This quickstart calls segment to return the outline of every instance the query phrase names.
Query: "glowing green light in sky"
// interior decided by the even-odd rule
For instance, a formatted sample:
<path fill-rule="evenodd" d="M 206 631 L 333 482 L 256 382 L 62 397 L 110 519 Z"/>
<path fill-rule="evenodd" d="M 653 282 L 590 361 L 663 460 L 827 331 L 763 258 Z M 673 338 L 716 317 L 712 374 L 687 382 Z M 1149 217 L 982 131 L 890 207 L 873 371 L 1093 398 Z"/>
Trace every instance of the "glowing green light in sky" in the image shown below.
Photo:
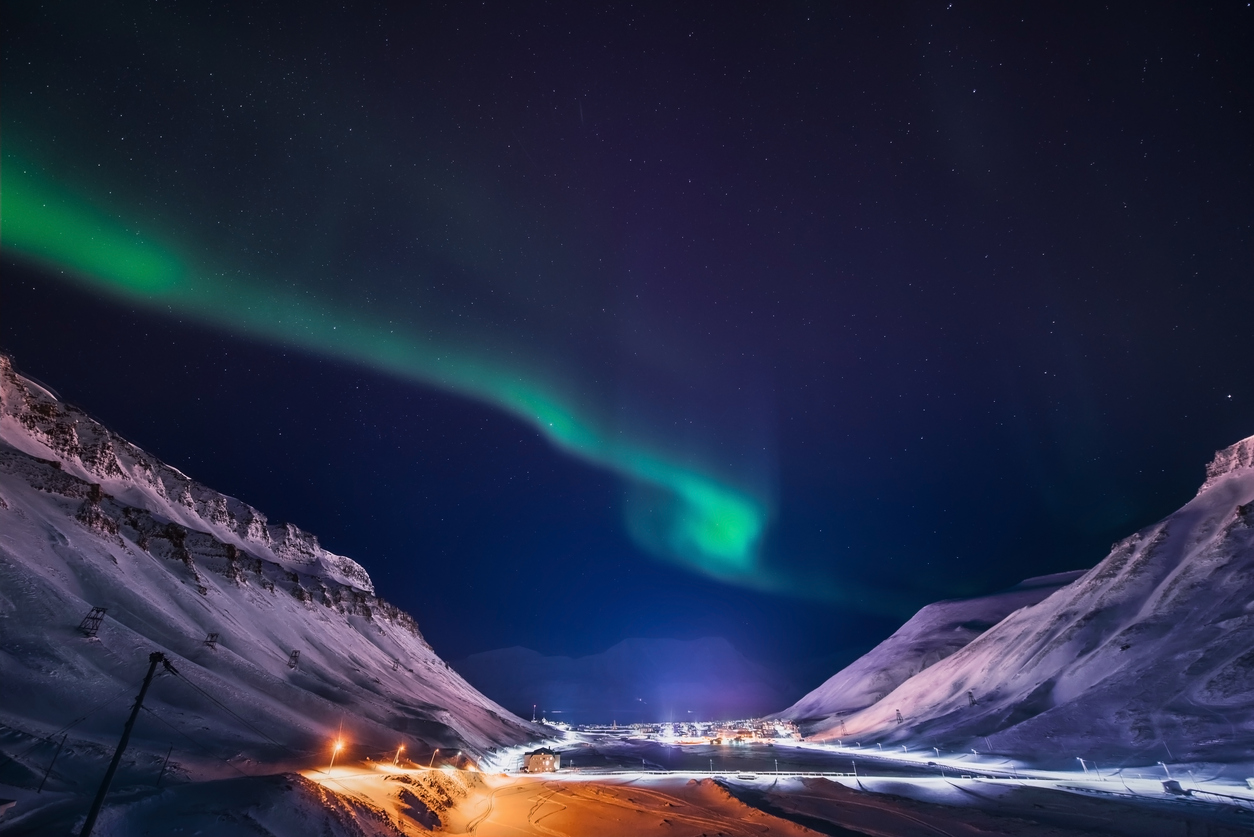
<path fill-rule="evenodd" d="M 3 199 L 3 243 L 29 258 L 68 270 L 107 286 L 132 294 L 151 295 L 174 289 L 186 278 L 186 269 L 176 256 L 118 226 L 112 219 L 85 206 L 68 206 L 63 198 L 46 187 L 42 189 L 15 166 L 4 170 Z"/>
<path fill-rule="evenodd" d="M 637 502 L 628 501 L 628 529 L 645 548 L 726 580 L 760 585 L 757 551 L 769 516 L 764 503 L 745 491 L 622 433 L 606 431 L 576 400 L 524 373 L 486 348 L 455 345 L 368 314 L 358 308 L 330 303 L 267 278 L 221 270 L 192 255 L 197 249 L 151 231 L 135 229 L 9 156 L 3 171 L 0 240 L 8 252 L 67 275 L 99 291 L 249 335 L 348 360 L 431 384 L 495 405 L 532 424 L 560 448 L 619 474 L 636 487 Z"/>

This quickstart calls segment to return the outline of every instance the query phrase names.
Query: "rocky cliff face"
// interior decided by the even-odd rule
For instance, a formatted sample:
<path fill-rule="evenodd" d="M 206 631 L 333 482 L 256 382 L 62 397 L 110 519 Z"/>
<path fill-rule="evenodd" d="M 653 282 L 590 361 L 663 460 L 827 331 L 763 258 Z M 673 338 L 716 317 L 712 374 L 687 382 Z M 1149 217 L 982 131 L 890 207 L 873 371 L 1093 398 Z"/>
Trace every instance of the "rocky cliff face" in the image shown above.
<path fill-rule="evenodd" d="M 368 573 L 352 559 L 323 550 L 315 536 L 292 525 L 270 523 L 262 513 L 247 504 L 206 487 L 115 434 L 76 407 L 62 403 L 42 387 L 15 374 L 10 358 L 0 355 L 0 440 L 14 449 L 58 463 L 65 472 L 101 486 L 102 490 L 132 506 L 150 509 L 183 526 L 210 533 L 225 544 L 296 571 L 323 577 L 368 592 L 374 591 Z"/>
<path fill-rule="evenodd" d="M 1206 480 L 1199 489 L 1199 495 L 1230 474 L 1234 474 L 1254 466 L 1254 436 L 1252 436 L 1218 452 L 1206 468 Z"/>
<path fill-rule="evenodd" d="M 1110 554 L 1082 577 L 1034 605 L 1017 611 L 952 655 L 908 679 L 872 705 L 844 718 L 844 734 L 865 740 L 990 749 L 1031 759 L 1072 762 L 1078 754 L 1143 764 L 1166 760 L 1234 762 L 1254 758 L 1254 611 L 1254 440 L 1253 436 L 1217 453 L 1197 496 L 1177 512 L 1114 545 Z M 824 739 L 840 737 L 843 728 L 831 720 L 817 734 Z"/>
<path fill-rule="evenodd" d="M 350 585 L 319 575 L 291 570 L 291 566 L 320 569 L 316 554 L 304 552 L 308 560 L 279 562 L 256 557 L 232 542 L 225 542 L 212 534 L 175 523 L 157 513 L 123 503 L 95 484 L 67 472 L 61 461 L 41 459 L 10 448 L 0 447 L 0 472 L 54 497 L 80 501 L 73 511 L 74 521 L 122 550 L 132 543 L 146 554 L 182 565 L 167 565 L 167 570 L 207 596 L 203 573 L 208 571 L 238 584 L 253 584 L 271 592 L 281 589 L 300 601 L 319 601 L 341 613 L 383 618 L 403 626 L 422 642 L 415 620 L 408 614 L 373 595 L 367 576 L 365 585 Z M 294 539 L 306 547 L 312 543 L 316 548 L 316 539 L 289 525 L 281 528 L 294 533 Z"/>
<path fill-rule="evenodd" d="M 258 510 L 193 481 L 15 373 L 6 357 L 0 357 L 0 745 L 13 758 L 0 764 L 0 784 L 29 785 L 52 754 L 45 736 L 62 729 L 70 736 L 49 786 L 75 793 L 97 781 L 152 651 L 162 651 L 179 672 L 153 682 L 119 782 L 144 771 L 171 746 L 175 771 L 193 777 L 299 769 L 324 761 L 328 740 L 341 734 L 349 745 L 342 759 L 392 758 L 398 745 L 425 759 L 436 746 L 475 754 L 542 736 L 547 732 L 516 718 L 470 686 L 429 648 L 412 617 L 375 595 L 366 572 L 355 562 L 322 549 L 314 537 L 294 527 L 271 525 Z M 92 608 L 104 608 L 93 637 L 79 626 Z"/>

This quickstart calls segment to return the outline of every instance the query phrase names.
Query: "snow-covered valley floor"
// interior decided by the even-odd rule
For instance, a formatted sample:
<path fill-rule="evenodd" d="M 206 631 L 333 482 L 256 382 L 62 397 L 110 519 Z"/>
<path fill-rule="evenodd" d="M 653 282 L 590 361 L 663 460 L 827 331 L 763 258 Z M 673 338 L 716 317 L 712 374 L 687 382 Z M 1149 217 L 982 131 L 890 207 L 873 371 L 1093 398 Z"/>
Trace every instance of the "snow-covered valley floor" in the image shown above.
<path fill-rule="evenodd" d="M 499 771 L 517 753 L 503 752 L 496 763 L 462 767 L 360 762 L 271 775 L 196 782 L 178 780 L 162 789 L 132 787 L 113 798 L 94 833 L 116 837 L 153 834 L 383 837 L 397 835 L 544 835 L 548 837 L 674 837 L 681 835 L 948 835 L 952 837 L 1092 835 L 1229 837 L 1254 831 L 1254 791 L 1221 768 L 1175 766 L 1173 773 L 1185 794 L 1165 790 L 1161 765 L 1118 771 L 1091 766 L 1074 772 L 1025 770 L 1000 759 L 950 754 L 928 760 L 908 754 L 892 757 L 854 748 L 833 755 L 829 748 L 787 745 L 736 747 L 717 770 L 664 770 L 652 762 L 656 743 L 582 736 L 555 746 L 589 766 L 598 747 L 608 754 L 601 764 L 536 775 Z M 18 794 L 20 815 L 0 821 L 0 834 L 71 834 L 82 813 L 61 794 L 0 786 L 0 795 Z M 811 771 L 756 771 L 753 766 L 774 762 L 779 755 L 781 764 L 815 768 Z M 846 773 L 817 771 L 848 759 Z M 635 752 L 646 768 L 625 769 Z"/>
<path fill-rule="evenodd" d="M 1126 775 L 1042 772 L 1012 776 L 1006 766 L 991 760 L 946 759 L 936 765 L 934 775 L 920 775 L 927 761 L 917 765 L 864 753 L 857 755 L 860 775 L 804 775 L 744 771 L 730 758 L 731 771 L 669 771 L 590 767 L 539 775 L 462 772 L 465 790 L 439 818 L 438 833 L 496 835 L 640 836 L 661 835 L 863 834 L 868 835 L 1054 835 L 1087 834 L 1142 836 L 1246 834 L 1254 827 L 1254 791 L 1211 773 L 1194 778 L 1183 770 L 1182 788 L 1195 791 L 1188 796 L 1165 793 L 1159 768 L 1125 771 Z M 403 819 L 393 788 L 413 773 L 382 766 L 307 773 L 306 778 Z M 767 756 L 748 754 L 758 764 Z M 806 759 L 803 751 L 790 760 Z"/>
<path fill-rule="evenodd" d="M 657 743 L 581 736 L 560 746 L 564 760 L 576 758 L 576 767 L 542 775 L 459 772 L 465 789 L 439 817 L 439 834 L 568 836 L 825 834 L 974 836 L 1102 834 L 1152 837 L 1184 834 L 1237 835 L 1254 830 L 1254 792 L 1223 768 L 1178 769 L 1187 796 L 1165 792 L 1160 766 L 1114 771 L 1067 772 L 1027 771 L 1000 759 L 953 754 L 930 760 L 920 756 L 886 757 L 875 751 L 803 745 L 758 745 L 732 748 L 717 770 L 666 770 L 657 763 Z M 385 765 L 326 774 L 320 771 L 305 773 L 308 779 L 403 818 L 392 788 L 406 780 Z M 777 761 L 801 770 L 776 774 L 758 767 Z M 849 759 L 845 776 L 827 772 Z M 632 761 L 644 762 L 645 769 L 624 769 Z M 601 766 L 593 766 L 595 752 L 604 755 Z"/>

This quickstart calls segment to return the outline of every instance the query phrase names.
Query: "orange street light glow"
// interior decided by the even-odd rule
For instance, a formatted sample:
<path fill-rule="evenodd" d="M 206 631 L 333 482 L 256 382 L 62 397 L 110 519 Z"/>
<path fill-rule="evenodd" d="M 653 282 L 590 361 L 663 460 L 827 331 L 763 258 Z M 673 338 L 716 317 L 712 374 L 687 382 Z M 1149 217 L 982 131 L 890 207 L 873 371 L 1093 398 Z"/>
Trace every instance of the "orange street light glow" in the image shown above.
<path fill-rule="evenodd" d="M 343 744 L 342 740 L 337 740 L 334 744 L 332 756 L 328 768 L 328 774 L 332 770 L 337 753 L 343 748 Z"/>

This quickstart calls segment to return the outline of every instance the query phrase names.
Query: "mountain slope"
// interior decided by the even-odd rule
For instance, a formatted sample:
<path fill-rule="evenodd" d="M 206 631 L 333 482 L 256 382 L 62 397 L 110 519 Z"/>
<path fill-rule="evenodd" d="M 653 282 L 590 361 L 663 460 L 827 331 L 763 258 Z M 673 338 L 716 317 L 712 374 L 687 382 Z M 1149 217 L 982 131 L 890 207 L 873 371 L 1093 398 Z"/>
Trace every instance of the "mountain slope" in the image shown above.
<path fill-rule="evenodd" d="M 911 677 L 958 651 L 1014 611 L 1035 604 L 1082 575 L 1082 570 L 1028 579 L 1009 589 L 987 596 L 942 601 L 926 606 L 888 638 L 777 716 L 802 722 L 803 728 L 824 728 L 826 720 L 871 706 Z"/>
<path fill-rule="evenodd" d="M 1079 579 L 1035 605 L 1017 611 L 959 651 L 910 678 L 872 706 L 844 718 L 846 735 L 864 740 L 937 746 L 971 746 L 1033 759 L 1073 764 L 1076 756 L 1095 755 L 1124 760 L 1238 761 L 1254 758 L 1254 528 L 1254 436 L 1217 453 L 1196 497 L 1172 515 L 1115 544 L 1109 556 Z M 840 737 L 840 724 L 830 719 L 817 733 L 820 740 Z"/>
<path fill-rule="evenodd" d="M 342 728 L 349 758 L 390 753 L 402 742 L 417 756 L 437 746 L 477 753 L 541 736 L 544 731 L 514 717 L 473 689 L 433 652 L 409 615 L 375 596 L 367 572 L 350 559 L 325 551 L 314 537 L 290 525 L 272 525 L 258 510 L 189 479 L 14 372 L 9 358 L 0 356 L 0 683 L 0 720 L 4 751 L 9 754 L 80 717 L 50 784 L 98 781 L 96 760 L 116 741 L 130 696 L 134 695 L 153 651 L 163 651 L 179 672 L 157 678 L 149 693 L 124 770 L 139 770 L 172 745 L 179 768 L 200 776 L 308 766 L 329 756 L 328 743 Z M 23 757 L 0 765 L 0 783 L 23 784 L 31 767 Z M 77 628 L 91 607 L 107 608 L 96 638 L 86 638 Z M 215 648 L 205 643 L 210 633 L 219 635 Z M 32 755 L 46 763 L 51 752 Z"/>
<path fill-rule="evenodd" d="M 519 714 L 529 712 L 533 704 L 550 719 L 576 723 L 618 723 L 684 721 L 755 717 L 789 699 L 788 688 L 762 666 L 747 659 L 722 637 L 687 641 L 668 639 L 627 639 L 601 653 L 577 658 L 549 656 L 519 646 L 472 655 L 454 665 L 476 687 Z"/>

